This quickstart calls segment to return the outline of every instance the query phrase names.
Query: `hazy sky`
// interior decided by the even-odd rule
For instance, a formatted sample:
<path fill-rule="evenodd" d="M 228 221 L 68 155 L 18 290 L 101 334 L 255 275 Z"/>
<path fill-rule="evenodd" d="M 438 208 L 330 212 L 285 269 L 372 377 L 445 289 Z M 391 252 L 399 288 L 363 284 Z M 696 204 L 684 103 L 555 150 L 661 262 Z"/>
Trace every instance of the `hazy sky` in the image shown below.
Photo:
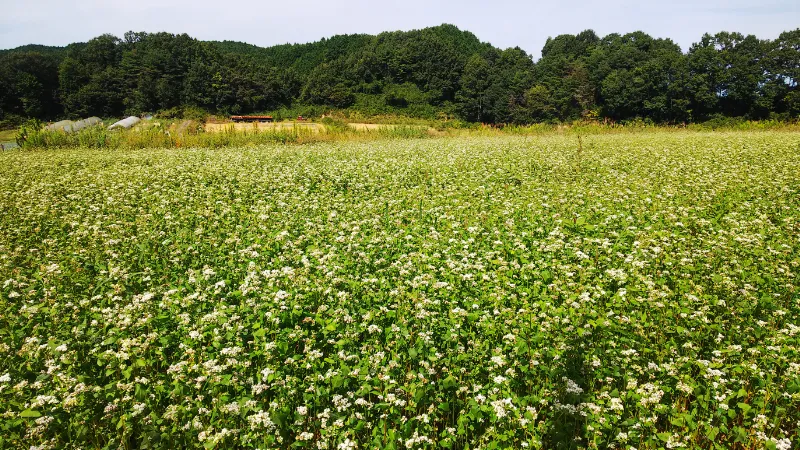
<path fill-rule="evenodd" d="M 661 0 L 549 1 L 527 0 L 461 0 L 457 1 L 413 0 L 396 1 L 330 0 L 275 1 L 265 0 L 216 1 L 204 0 L 57 0 L 0 0 L 0 48 L 11 48 L 29 43 L 59 45 L 87 40 L 103 33 L 110 33 L 121 37 L 126 31 L 186 33 L 201 40 L 235 40 L 263 46 L 285 43 L 308 42 L 338 34 L 369 33 L 420 28 L 448 23 L 473 32 L 482 40 L 502 48 L 519 46 L 538 58 L 546 37 L 592 28 L 600 35 L 641 30 L 657 37 L 670 37 L 686 50 L 706 32 L 736 31 L 764 38 L 774 38 L 783 31 L 800 27 L 800 0 Z"/>

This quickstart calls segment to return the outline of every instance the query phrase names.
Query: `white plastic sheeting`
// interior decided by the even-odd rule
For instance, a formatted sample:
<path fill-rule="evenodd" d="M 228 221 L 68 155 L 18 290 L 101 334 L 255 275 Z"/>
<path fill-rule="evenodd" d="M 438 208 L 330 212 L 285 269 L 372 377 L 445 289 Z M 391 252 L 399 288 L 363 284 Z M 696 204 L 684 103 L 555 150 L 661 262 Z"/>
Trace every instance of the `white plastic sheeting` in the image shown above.
<path fill-rule="evenodd" d="M 93 126 L 102 125 L 102 120 L 97 117 L 91 117 L 89 118 L 74 122 L 71 126 L 71 129 L 65 129 L 65 131 L 78 131 L 85 128 Z"/>
<path fill-rule="evenodd" d="M 90 118 L 77 121 L 65 120 L 54 123 L 45 127 L 45 131 L 63 131 L 69 133 L 81 130 L 88 127 L 100 125 L 102 124 L 102 120 L 97 117 L 90 117 Z"/>
<path fill-rule="evenodd" d="M 132 127 L 141 121 L 141 119 L 135 116 L 131 116 L 126 118 L 115 123 L 108 127 L 109 130 L 111 130 L 119 128 L 123 128 L 128 129 Z"/>
<path fill-rule="evenodd" d="M 52 124 L 45 127 L 45 131 L 70 131 L 74 122 L 70 120 L 64 120 Z"/>

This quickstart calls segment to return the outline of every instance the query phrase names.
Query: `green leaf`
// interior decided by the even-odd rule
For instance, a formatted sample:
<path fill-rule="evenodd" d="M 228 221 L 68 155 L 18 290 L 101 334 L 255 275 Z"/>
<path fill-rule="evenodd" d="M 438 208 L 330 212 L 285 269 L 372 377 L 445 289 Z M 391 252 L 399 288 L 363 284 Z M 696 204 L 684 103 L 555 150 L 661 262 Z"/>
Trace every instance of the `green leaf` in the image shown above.
<path fill-rule="evenodd" d="M 747 396 L 747 392 L 742 388 L 740 388 L 740 389 L 737 393 L 737 397 L 740 398 L 746 397 Z"/>
<path fill-rule="evenodd" d="M 551 272 L 547 270 L 544 270 L 539 273 L 544 283 L 548 283 L 553 279 L 552 276 Z"/>
<path fill-rule="evenodd" d="M 27 418 L 37 418 L 41 416 L 40 412 L 36 410 L 26 409 L 20 413 L 20 417 Z"/>
<path fill-rule="evenodd" d="M 743 403 L 742 404 L 741 402 L 736 405 L 744 412 L 742 413 L 746 414 L 751 410 L 751 406 L 749 404 Z"/>

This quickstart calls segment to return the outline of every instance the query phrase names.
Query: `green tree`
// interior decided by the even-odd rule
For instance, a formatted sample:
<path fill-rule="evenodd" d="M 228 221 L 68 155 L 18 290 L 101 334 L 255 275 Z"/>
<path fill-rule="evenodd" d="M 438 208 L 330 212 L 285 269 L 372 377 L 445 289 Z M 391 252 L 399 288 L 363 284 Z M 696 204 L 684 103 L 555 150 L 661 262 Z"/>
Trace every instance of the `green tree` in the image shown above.
<path fill-rule="evenodd" d="M 353 109 L 365 114 L 399 113 L 427 117 L 457 112 L 466 120 L 501 123 L 527 123 L 535 121 L 566 121 L 600 116 L 616 120 L 643 118 L 659 122 L 701 121 L 718 114 L 759 119 L 775 114 L 779 117 L 800 116 L 799 73 L 800 29 L 782 33 L 774 42 L 734 33 L 705 34 L 685 55 L 671 40 L 654 38 L 640 31 L 599 37 L 592 30 L 548 39 L 537 62 L 518 47 L 502 50 L 481 42 L 472 34 L 447 24 L 426 29 L 370 35 L 341 35 L 306 44 L 290 44 L 264 48 L 237 42 L 202 42 L 183 34 L 127 32 L 121 40 L 109 34 L 63 48 L 30 45 L 0 52 L 0 118 L 41 117 L 137 114 L 189 106 L 222 113 L 263 111 L 304 104 Z"/>
<path fill-rule="evenodd" d="M 596 102 L 600 106 L 603 116 L 616 120 L 623 120 L 635 118 L 646 118 L 660 122 L 668 122 L 684 120 L 686 115 L 686 104 L 681 100 L 685 86 L 686 70 L 681 49 L 669 39 L 656 39 L 640 31 L 624 35 L 612 34 L 604 37 L 592 51 L 586 61 L 592 85 L 597 86 Z"/>
<path fill-rule="evenodd" d="M 118 70 L 122 52 L 119 39 L 111 35 L 103 35 L 89 41 L 86 45 L 72 49 L 59 67 L 59 80 L 60 92 L 65 112 L 71 117 L 83 117 L 97 115 L 108 116 L 120 114 L 123 108 L 122 73 Z"/>
<path fill-rule="evenodd" d="M 577 35 L 561 35 L 547 41 L 542 51 L 542 58 L 535 64 L 534 77 L 535 83 L 547 89 L 549 100 L 555 113 L 556 118 L 560 120 L 572 120 L 582 117 L 595 108 L 595 94 L 598 88 L 592 81 L 586 64 L 589 56 L 601 41 L 592 30 L 587 30 Z"/>
<path fill-rule="evenodd" d="M 332 63 L 324 63 L 313 70 L 309 76 L 307 81 L 302 91 L 301 100 L 307 103 L 342 108 L 352 105 L 354 101 L 353 82 L 347 77 L 349 69 L 340 59 Z"/>
<path fill-rule="evenodd" d="M 55 117 L 61 113 L 61 106 L 58 101 L 58 58 L 50 54 L 44 54 L 36 52 L 14 52 L 0 55 L 0 121 L 7 116 L 47 119 Z"/>
<path fill-rule="evenodd" d="M 458 91 L 457 100 L 462 115 L 467 121 L 482 122 L 487 120 L 487 112 L 491 107 L 489 103 L 488 90 L 490 83 L 489 77 L 490 67 L 488 63 L 482 56 L 475 54 L 466 63 L 460 82 L 461 89 Z"/>
<path fill-rule="evenodd" d="M 785 113 L 792 117 L 800 117 L 800 28 L 794 30 L 781 33 L 777 39 L 767 44 L 768 50 L 764 63 L 767 75 L 767 82 L 764 89 L 772 99 L 770 110 L 778 113 Z"/>
<path fill-rule="evenodd" d="M 715 113 L 736 117 L 743 116 L 758 118 L 764 115 L 764 87 L 768 81 L 762 60 L 768 45 L 751 35 L 745 36 L 739 33 L 721 32 L 714 35 L 705 34 L 699 42 L 692 45 L 688 54 L 692 107 L 696 118 L 701 119 Z"/>
<path fill-rule="evenodd" d="M 520 122 L 524 122 L 528 123 L 535 122 L 549 122 L 557 119 L 557 111 L 550 92 L 546 86 L 540 85 L 536 85 L 525 91 L 524 102 L 524 109 L 519 113 L 522 114 Z"/>

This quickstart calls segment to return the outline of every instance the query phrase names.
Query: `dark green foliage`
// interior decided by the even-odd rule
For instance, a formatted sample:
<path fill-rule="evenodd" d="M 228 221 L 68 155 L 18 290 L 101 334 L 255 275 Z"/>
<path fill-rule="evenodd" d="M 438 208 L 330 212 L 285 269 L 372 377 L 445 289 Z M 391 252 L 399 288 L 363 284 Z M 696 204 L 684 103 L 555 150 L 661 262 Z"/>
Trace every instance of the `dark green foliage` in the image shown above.
<path fill-rule="evenodd" d="M 52 55 L 33 52 L 14 52 L 0 55 L 0 120 L 8 116 L 50 118 L 58 116 L 61 112 L 61 106 L 58 101 L 58 57 Z"/>
<path fill-rule="evenodd" d="M 617 120 L 635 118 L 647 118 L 659 122 L 679 122 L 687 119 L 685 86 L 686 82 L 686 68 L 680 48 L 670 40 L 654 39 L 641 31 L 622 36 L 613 34 L 603 39 L 592 52 L 587 61 L 593 84 L 599 87 L 597 101 L 601 107 L 603 116 Z"/>
<path fill-rule="evenodd" d="M 93 116 L 116 117 L 164 111 L 203 111 L 220 114 L 242 114 L 271 111 L 291 119 L 298 110 L 318 116 L 333 109 L 344 109 L 349 116 L 393 115 L 430 119 L 457 116 L 471 122 L 525 124 L 529 123 L 604 119 L 623 122 L 643 120 L 659 123 L 687 123 L 722 117 L 790 120 L 800 116 L 800 29 L 784 32 L 773 42 L 729 32 L 704 35 L 685 55 L 672 40 L 655 38 L 639 31 L 623 35 L 611 34 L 601 38 L 591 30 L 548 39 L 537 62 L 519 47 L 501 50 L 450 24 L 418 30 L 337 36 L 306 44 L 287 44 L 264 48 L 237 42 L 202 42 L 183 34 L 127 32 L 122 39 L 108 35 L 62 48 L 30 45 L 0 52 L 0 125 L 9 126 L 30 117 L 47 120 Z"/>
<path fill-rule="evenodd" d="M 537 108 L 544 108 L 552 111 L 556 117 L 562 120 L 572 120 L 588 115 L 594 106 L 596 86 L 591 84 L 585 61 L 598 44 L 599 39 L 593 31 L 587 30 L 575 36 L 569 35 L 563 35 L 548 40 L 542 51 L 542 57 L 536 64 L 534 71 L 534 78 L 538 84 L 545 88 L 548 93 L 547 98 L 549 103 L 545 105 L 538 104 Z M 540 94 L 539 100 L 543 99 Z"/>
<path fill-rule="evenodd" d="M 119 39 L 111 35 L 103 35 L 89 41 L 85 46 L 75 47 L 68 52 L 66 57 L 61 63 L 59 70 L 59 80 L 61 101 L 68 116 L 73 117 L 102 116 L 108 117 L 113 115 L 121 110 L 123 102 L 123 86 L 122 71 L 120 64 L 122 57 L 122 47 Z"/>
<path fill-rule="evenodd" d="M 746 116 L 754 118 L 761 118 L 768 114 L 771 107 L 769 98 L 765 97 L 764 86 L 767 81 L 767 73 L 765 69 L 766 57 L 770 44 L 758 40 L 754 35 L 745 36 L 739 33 L 720 32 L 715 35 L 705 34 L 700 42 L 693 45 L 688 54 L 689 69 L 694 97 L 692 105 L 697 117 L 702 118 L 718 113 L 728 116 Z"/>
<path fill-rule="evenodd" d="M 494 49 L 488 49 L 481 55 L 474 55 L 467 64 L 461 81 L 462 88 L 458 95 L 463 116 L 466 120 L 493 123 L 527 122 L 528 115 L 525 93 L 533 85 L 533 71 L 534 65 L 531 57 L 518 47 L 501 51 Z"/>
<path fill-rule="evenodd" d="M 462 116 L 467 120 L 480 122 L 486 120 L 488 114 L 491 114 L 488 96 L 488 90 L 490 85 L 489 74 L 491 69 L 486 59 L 475 53 L 467 63 L 461 81 L 461 90 L 458 97 L 461 108 Z"/>
<path fill-rule="evenodd" d="M 301 100 L 307 103 L 342 108 L 348 107 L 354 102 L 353 83 L 352 67 L 342 60 L 336 60 L 330 63 L 324 63 L 316 67 L 309 75 L 301 95 Z"/>
<path fill-rule="evenodd" d="M 797 117 L 800 113 L 800 28 L 795 30 L 782 33 L 777 39 L 769 44 L 767 58 L 763 63 L 768 79 L 763 87 L 763 92 L 772 102 L 771 111 L 780 114 L 785 114 L 791 117 Z"/>

